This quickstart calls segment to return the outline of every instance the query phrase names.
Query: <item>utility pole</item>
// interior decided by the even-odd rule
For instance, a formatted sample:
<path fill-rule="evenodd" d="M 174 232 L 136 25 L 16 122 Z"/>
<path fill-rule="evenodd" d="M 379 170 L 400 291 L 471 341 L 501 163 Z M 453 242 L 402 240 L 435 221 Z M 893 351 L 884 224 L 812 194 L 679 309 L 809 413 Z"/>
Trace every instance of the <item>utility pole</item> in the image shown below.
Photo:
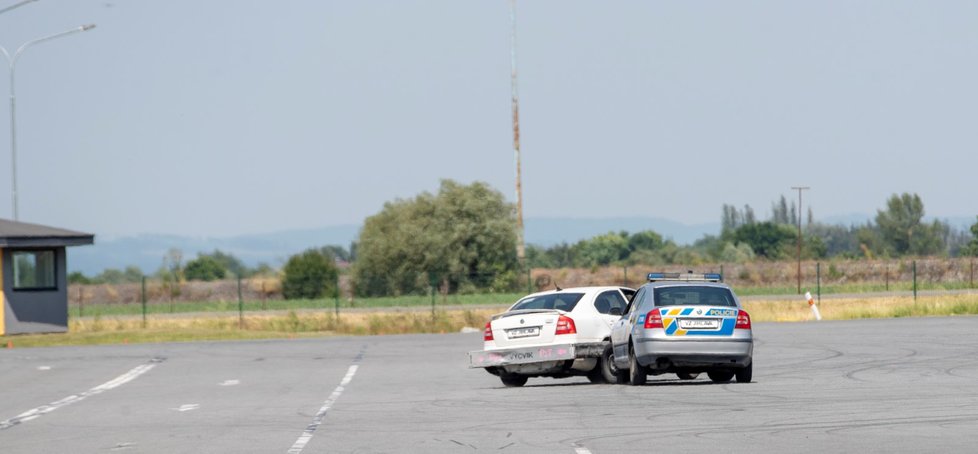
<path fill-rule="evenodd" d="M 520 136 L 519 125 L 519 103 L 517 79 L 516 36 L 516 0 L 510 0 L 511 18 L 511 88 L 513 135 L 513 145 L 515 156 L 515 180 L 517 231 L 517 257 L 520 264 L 525 264 L 525 252 L 521 172 Z"/>
<path fill-rule="evenodd" d="M 790 189 L 798 191 L 799 199 L 799 204 L 797 214 L 797 225 L 798 229 L 797 248 L 797 288 L 798 294 L 801 294 L 801 281 L 802 277 L 801 270 L 801 256 L 802 234 L 801 228 L 802 206 L 802 191 L 811 189 L 808 187 L 793 187 Z"/>

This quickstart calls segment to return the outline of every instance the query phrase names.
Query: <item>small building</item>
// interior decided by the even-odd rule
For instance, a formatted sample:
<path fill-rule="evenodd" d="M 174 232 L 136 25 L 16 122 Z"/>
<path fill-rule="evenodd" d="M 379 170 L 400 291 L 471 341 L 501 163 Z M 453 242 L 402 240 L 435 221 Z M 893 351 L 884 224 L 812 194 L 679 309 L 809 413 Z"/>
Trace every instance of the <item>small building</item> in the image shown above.
<path fill-rule="evenodd" d="M 10 334 L 66 332 L 68 328 L 67 270 L 66 247 L 93 244 L 95 235 L 39 225 L 0 219 L 0 335 Z"/>

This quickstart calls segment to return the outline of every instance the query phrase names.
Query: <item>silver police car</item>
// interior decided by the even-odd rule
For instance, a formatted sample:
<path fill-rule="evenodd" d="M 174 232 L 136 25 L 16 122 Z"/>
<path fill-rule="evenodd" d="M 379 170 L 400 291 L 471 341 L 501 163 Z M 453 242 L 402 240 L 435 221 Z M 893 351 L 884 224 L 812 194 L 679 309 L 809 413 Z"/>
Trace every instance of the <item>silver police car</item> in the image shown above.
<path fill-rule="evenodd" d="M 718 274 L 698 274 L 690 273 L 649 273 L 649 282 L 640 288 L 626 308 L 625 314 L 613 325 L 611 337 L 618 382 L 640 385 L 645 383 L 648 375 L 675 373 L 681 379 L 692 380 L 705 372 L 713 382 L 728 382 L 735 377 L 737 382 L 746 383 L 752 380 L 753 340 L 750 317 L 730 287 L 722 282 L 722 276 Z"/>

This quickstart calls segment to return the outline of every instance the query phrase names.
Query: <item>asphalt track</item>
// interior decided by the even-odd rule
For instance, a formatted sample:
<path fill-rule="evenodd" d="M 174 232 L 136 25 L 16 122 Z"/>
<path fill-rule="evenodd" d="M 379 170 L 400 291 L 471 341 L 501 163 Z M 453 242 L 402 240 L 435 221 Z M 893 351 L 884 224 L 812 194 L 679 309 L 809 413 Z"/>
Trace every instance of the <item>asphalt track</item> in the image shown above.
<path fill-rule="evenodd" d="M 503 388 L 498 379 L 480 370 L 467 368 L 465 352 L 481 347 L 481 333 L 242 342 L 225 342 L 2 350 L 0 359 L 0 453 L 139 453 L 502 452 L 608 453 L 627 452 L 978 452 L 978 317 L 756 324 L 754 383 L 714 385 L 705 379 L 682 383 L 671 376 L 652 377 L 647 386 L 591 385 L 584 379 L 533 379 L 523 388 Z"/>

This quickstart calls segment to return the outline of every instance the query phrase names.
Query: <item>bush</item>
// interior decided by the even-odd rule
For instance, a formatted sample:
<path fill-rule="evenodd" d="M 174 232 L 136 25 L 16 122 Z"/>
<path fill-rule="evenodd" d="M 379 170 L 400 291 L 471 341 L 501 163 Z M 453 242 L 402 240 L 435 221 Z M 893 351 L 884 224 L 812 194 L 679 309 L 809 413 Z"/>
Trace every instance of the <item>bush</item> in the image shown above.
<path fill-rule="evenodd" d="M 227 270 L 221 262 L 211 256 L 203 255 L 194 260 L 188 262 L 184 270 L 185 279 L 189 280 L 212 281 L 223 279 L 226 275 Z"/>
<path fill-rule="evenodd" d="M 324 255 L 320 250 L 310 249 L 302 253 L 290 257 L 283 270 L 284 274 L 282 281 L 282 291 L 284 299 L 318 299 L 328 295 L 334 295 L 337 290 L 338 271 L 332 256 Z"/>

